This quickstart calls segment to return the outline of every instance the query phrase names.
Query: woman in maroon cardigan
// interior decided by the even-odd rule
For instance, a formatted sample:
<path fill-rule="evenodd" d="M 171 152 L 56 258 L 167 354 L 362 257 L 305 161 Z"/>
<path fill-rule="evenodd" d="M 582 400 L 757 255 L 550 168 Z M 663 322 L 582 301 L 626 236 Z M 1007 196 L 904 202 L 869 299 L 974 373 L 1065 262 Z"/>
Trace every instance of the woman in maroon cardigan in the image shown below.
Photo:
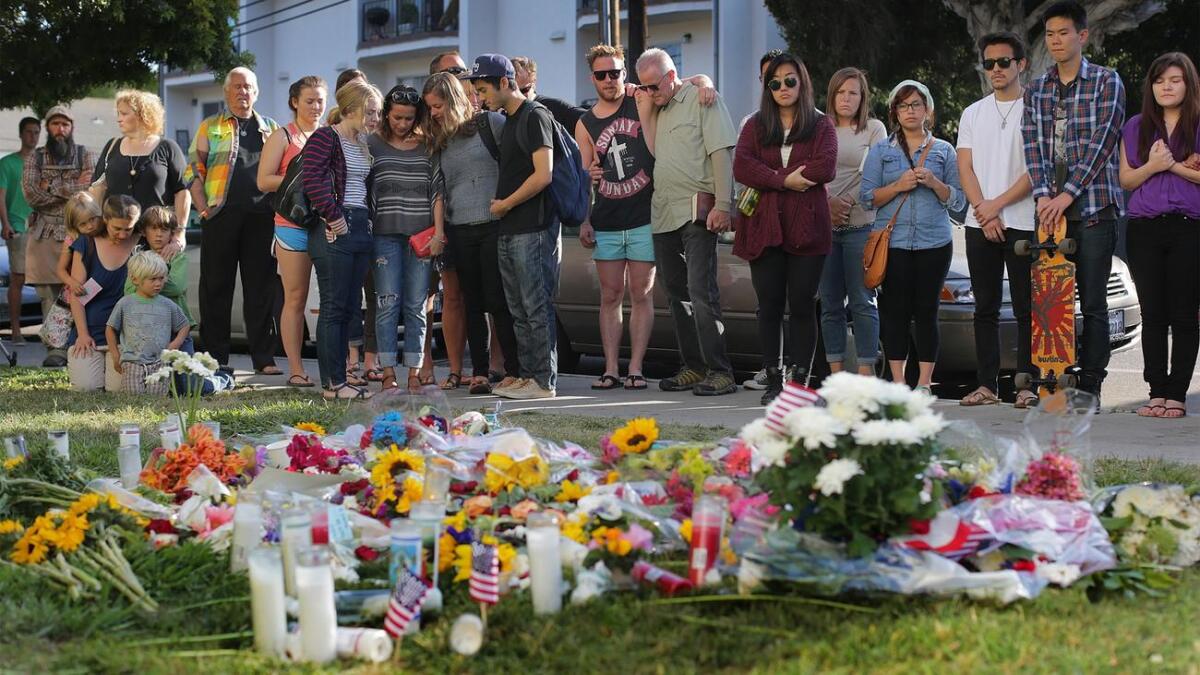
<path fill-rule="evenodd" d="M 759 301 L 759 329 L 768 384 L 761 401 L 765 406 L 781 392 L 783 384 L 780 338 L 786 302 L 790 307 L 788 350 L 790 376 L 793 382 L 805 383 L 816 343 L 816 322 L 814 302 L 826 254 L 830 252 L 832 224 L 824 185 L 833 179 L 836 173 L 837 141 L 834 125 L 815 108 L 812 86 L 806 67 L 795 56 L 785 53 L 773 58 L 765 72 L 760 111 L 744 125 L 735 151 L 734 174 L 737 181 L 760 192 L 760 198 L 752 216 L 739 213 L 733 252 L 750 263 L 752 281 Z"/>

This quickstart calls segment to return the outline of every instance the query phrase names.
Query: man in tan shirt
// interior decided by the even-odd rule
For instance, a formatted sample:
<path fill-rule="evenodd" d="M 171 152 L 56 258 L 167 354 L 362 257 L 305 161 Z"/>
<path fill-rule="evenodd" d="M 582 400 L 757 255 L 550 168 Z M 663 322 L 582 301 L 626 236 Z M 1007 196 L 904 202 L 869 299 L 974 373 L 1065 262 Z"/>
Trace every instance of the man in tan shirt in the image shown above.
<path fill-rule="evenodd" d="M 697 87 L 680 79 L 670 55 L 660 49 L 649 49 L 637 60 L 637 71 L 643 89 L 659 109 L 656 121 L 646 124 L 651 151 L 655 153 L 654 184 L 651 217 L 658 274 L 665 285 L 684 366 L 675 376 L 660 381 L 660 387 L 667 391 L 691 390 L 698 395 L 720 395 L 737 391 L 724 342 L 717 274 L 716 236 L 731 229 L 732 175 L 732 149 L 737 139 L 730 116 L 720 96 L 710 108 L 700 104 Z"/>

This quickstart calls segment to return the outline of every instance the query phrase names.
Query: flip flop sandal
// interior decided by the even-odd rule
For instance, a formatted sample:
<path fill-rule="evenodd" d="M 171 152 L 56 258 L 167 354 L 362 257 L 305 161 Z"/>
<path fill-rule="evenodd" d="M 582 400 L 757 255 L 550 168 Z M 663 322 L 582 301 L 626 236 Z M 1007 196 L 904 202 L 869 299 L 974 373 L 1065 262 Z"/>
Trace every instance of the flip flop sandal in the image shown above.
<path fill-rule="evenodd" d="M 1164 411 L 1158 416 L 1165 419 L 1179 419 L 1187 416 L 1186 407 L 1180 406 L 1164 406 Z M 1179 413 L 1177 414 L 1170 414 L 1172 413 Z"/>
<path fill-rule="evenodd" d="M 364 387 L 368 382 L 357 375 L 348 371 L 346 377 L 346 383 L 352 386 L 359 387 Z"/>
<path fill-rule="evenodd" d="M 999 403 L 999 399 L 991 392 L 982 388 L 980 388 L 967 395 L 959 402 L 960 406 L 970 407 L 988 405 Z"/>
<path fill-rule="evenodd" d="M 328 400 L 364 400 L 370 398 L 371 394 L 365 390 L 348 383 L 344 383 L 322 392 L 323 397 Z M 344 392 L 350 392 L 348 395 Z"/>
<path fill-rule="evenodd" d="M 627 390 L 642 390 L 647 389 L 647 384 L 645 378 L 640 374 L 631 374 L 626 377 L 626 381 L 623 387 Z"/>
<path fill-rule="evenodd" d="M 1163 414 L 1168 408 L 1164 405 L 1146 405 L 1139 407 L 1136 411 L 1136 415 L 1143 417 L 1150 417 L 1155 418 L 1164 416 Z"/>
<path fill-rule="evenodd" d="M 305 388 L 316 386 L 307 375 L 296 374 L 289 377 L 286 383 L 288 387 Z"/>
<path fill-rule="evenodd" d="M 1017 394 L 1014 404 L 1014 409 L 1026 409 L 1036 407 L 1039 402 L 1039 397 L 1031 391 L 1027 390 L 1023 390 Z"/>
<path fill-rule="evenodd" d="M 618 388 L 622 385 L 620 381 L 616 376 L 609 374 L 605 374 L 598 378 L 598 382 L 591 384 L 591 389 L 596 390 L 609 390 Z"/>
<path fill-rule="evenodd" d="M 487 378 L 479 378 L 483 381 L 476 381 L 471 384 L 468 392 L 472 395 L 486 395 L 492 393 L 492 386 L 487 380 Z"/>
<path fill-rule="evenodd" d="M 384 382 L 384 371 L 380 368 L 373 368 L 366 371 L 366 379 L 370 382 Z"/>
<path fill-rule="evenodd" d="M 460 373 L 450 373 L 445 381 L 440 386 L 442 390 L 455 390 L 459 388 L 461 384 L 462 377 Z"/>

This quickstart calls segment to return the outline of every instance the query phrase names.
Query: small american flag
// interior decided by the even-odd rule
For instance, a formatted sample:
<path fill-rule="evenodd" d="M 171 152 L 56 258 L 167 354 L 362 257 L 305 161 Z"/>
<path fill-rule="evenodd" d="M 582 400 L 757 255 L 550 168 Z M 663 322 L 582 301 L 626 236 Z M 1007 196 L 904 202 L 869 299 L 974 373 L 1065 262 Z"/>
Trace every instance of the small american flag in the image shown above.
<path fill-rule="evenodd" d="M 389 602 L 384 624 L 386 630 L 393 638 L 398 638 L 404 634 L 407 627 L 414 617 L 419 616 L 421 604 L 429 590 L 429 586 L 406 566 L 400 566 L 398 573 L 398 581 Z"/>
<path fill-rule="evenodd" d="M 774 432 L 784 436 L 788 436 L 787 427 L 783 422 L 785 416 L 793 410 L 804 407 L 811 406 L 825 407 L 826 401 L 813 389 L 795 382 L 788 382 L 783 388 L 781 393 L 766 407 L 766 426 Z"/>
<path fill-rule="evenodd" d="M 469 594 L 474 601 L 494 605 L 499 601 L 499 588 L 498 584 L 499 570 L 499 561 L 496 547 L 478 542 L 472 542 L 472 565 L 469 583 Z"/>
<path fill-rule="evenodd" d="M 933 546 L 927 541 L 917 536 L 902 543 L 909 548 L 934 552 L 946 558 L 957 561 L 974 554 L 981 550 L 994 537 L 991 533 L 975 524 L 959 521 L 956 526 L 950 540 L 937 546 Z"/>

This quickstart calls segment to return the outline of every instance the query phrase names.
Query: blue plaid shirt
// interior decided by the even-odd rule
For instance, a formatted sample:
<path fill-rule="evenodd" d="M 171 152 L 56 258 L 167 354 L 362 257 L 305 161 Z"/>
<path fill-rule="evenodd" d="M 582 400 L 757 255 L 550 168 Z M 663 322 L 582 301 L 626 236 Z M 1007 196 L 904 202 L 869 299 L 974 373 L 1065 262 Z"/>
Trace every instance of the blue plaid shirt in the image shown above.
<path fill-rule="evenodd" d="M 1067 102 L 1067 123 L 1064 135 L 1068 173 L 1063 188 L 1078 204 L 1080 217 L 1086 219 L 1110 205 L 1115 205 L 1120 214 L 1125 214 L 1124 195 L 1118 180 L 1118 147 L 1124 116 L 1125 95 L 1120 76 L 1113 70 L 1092 64 L 1084 57 L 1072 88 L 1073 98 Z M 1025 90 L 1022 132 L 1025 158 L 1032 183 L 1034 198 L 1053 197 L 1057 192 L 1054 168 L 1055 107 L 1058 102 L 1058 70 L 1055 64 Z"/>

